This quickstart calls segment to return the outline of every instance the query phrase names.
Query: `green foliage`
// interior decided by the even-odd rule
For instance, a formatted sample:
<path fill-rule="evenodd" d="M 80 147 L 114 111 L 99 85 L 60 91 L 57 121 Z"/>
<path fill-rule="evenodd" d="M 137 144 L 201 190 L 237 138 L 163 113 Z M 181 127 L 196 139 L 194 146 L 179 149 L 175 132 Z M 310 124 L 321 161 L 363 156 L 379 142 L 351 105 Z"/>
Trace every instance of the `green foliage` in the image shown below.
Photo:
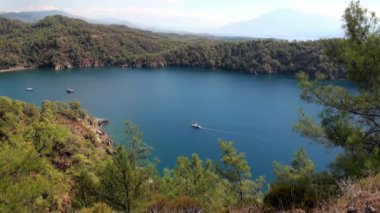
<path fill-rule="evenodd" d="M 143 208 L 153 195 L 154 180 L 156 173 L 155 167 L 149 160 L 151 149 L 143 142 L 142 134 L 137 126 L 134 125 L 130 122 L 125 122 L 125 131 L 128 141 L 128 148 L 118 147 L 112 161 L 110 161 L 100 175 L 100 200 L 104 201 L 116 210 L 122 210 L 126 212 L 131 212 L 134 210 Z"/>
<path fill-rule="evenodd" d="M 168 199 L 164 197 L 157 197 L 154 202 L 154 203 L 149 206 L 148 208 L 148 212 L 201 212 L 204 208 L 201 203 L 189 197 L 177 197 L 173 199 Z"/>
<path fill-rule="evenodd" d="M 213 166 L 211 160 L 207 160 L 204 164 L 197 154 L 193 154 L 191 159 L 184 157 L 178 157 L 176 167 L 173 169 L 165 169 L 161 185 L 161 193 L 172 199 L 179 197 L 187 197 L 199 203 L 199 205 L 210 211 L 216 211 L 224 208 L 229 204 L 233 202 L 234 198 L 228 182 L 220 177 L 215 171 Z"/>
<path fill-rule="evenodd" d="M 0 196 L 0 210 L 5 212 L 24 211 L 28 209 L 35 211 L 76 211 L 80 209 L 84 212 L 111 211 L 110 207 L 117 211 L 134 212 L 144 209 L 159 208 L 163 210 L 184 211 L 202 210 L 208 212 L 225 211 L 230 205 L 246 205 L 257 198 L 263 182 L 261 177 L 255 181 L 251 180 L 250 168 L 242 153 L 238 153 L 231 142 L 221 143 L 222 158 L 217 167 L 211 160 L 202 161 L 197 154 L 193 154 L 191 158 L 179 157 L 175 168 L 165 170 L 163 177 L 159 177 L 151 158 L 152 148 L 145 143 L 139 127 L 129 122 L 125 122 L 126 146 L 113 149 L 98 143 L 96 129 L 97 122 L 83 110 L 78 102 L 67 103 L 44 101 L 40 109 L 32 105 L 0 96 L 0 189 L 4 192 Z"/>
<path fill-rule="evenodd" d="M 289 42 L 269 39 L 265 40 L 255 40 L 240 42 L 221 41 L 205 42 L 195 45 L 188 45 L 183 48 L 178 48 L 165 53 L 166 64 L 170 66 L 183 67 L 210 68 L 216 68 L 240 71 L 251 74 L 274 73 L 281 73 L 294 74 L 301 70 L 303 70 L 311 75 L 315 75 L 317 70 L 324 72 L 333 78 L 340 77 L 342 72 L 341 68 L 333 64 L 323 53 L 323 47 L 322 42 L 318 41 L 312 42 Z"/>
<path fill-rule="evenodd" d="M 152 150 L 152 148 L 146 144 L 143 140 L 143 136 L 138 126 L 133 124 L 129 121 L 126 121 L 124 125 L 125 125 L 125 129 L 124 130 L 127 140 L 127 149 L 134 161 L 138 167 L 143 167 L 147 166 L 150 162 L 149 163 L 149 158 L 151 154 Z"/>
<path fill-rule="evenodd" d="M 112 207 L 117 210 L 122 210 L 127 212 L 131 212 L 134 209 L 142 208 L 150 198 L 152 193 L 150 189 L 153 183 L 152 178 L 155 174 L 154 168 L 150 167 L 138 167 L 133 155 L 123 148 L 119 146 L 112 161 L 107 166 L 105 170 L 100 174 L 101 180 L 101 188 L 100 194 L 101 200 L 103 200 Z"/>
<path fill-rule="evenodd" d="M 274 174 L 276 175 L 278 183 L 279 182 L 295 182 L 300 181 L 303 179 L 308 179 L 313 175 L 315 171 L 315 167 L 313 163 L 309 158 L 304 148 L 301 148 L 300 150 L 295 153 L 294 158 L 290 166 L 286 165 L 282 165 L 282 164 L 278 162 L 274 162 L 273 166 Z"/>
<path fill-rule="evenodd" d="M 251 205 L 254 200 L 256 205 L 261 195 L 260 190 L 264 182 L 264 177 L 260 177 L 255 181 L 251 179 L 251 171 L 243 153 L 238 153 L 232 142 L 222 142 L 220 144 L 220 150 L 222 154 L 221 161 L 214 165 L 211 160 L 202 161 L 197 154 L 193 154 L 191 158 L 182 156 L 178 157 L 176 166 L 172 169 L 165 169 L 163 177 L 159 185 L 159 192 L 165 197 L 160 197 L 149 207 L 152 209 L 167 210 L 173 209 L 174 202 L 183 202 L 177 198 L 185 199 L 184 201 L 192 203 L 188 205 L 206 212 L 218 212 L 225 211 L 228 207 L 235 206 L 243 207 Z"/>
<path fill-rule="evenodd" d="M 308 187 L 304 185 L 296 185 L 287 183 L 278 184 L 274 185 L 266 195 L 264 199 L 264 203 L 278 209 L 294 209 L 298 208 L 303 209 L 309 209 L 315 206 L 316 196 L 311 190 L 310 192 Z"/>
<path fill-rule="evenodd" d="M 344 39 L 326 42 L 328 55 L 345 68 L 348 78 L 357 84 L 358 92 L 353 94 L 349 92 L 344 88 L 326 83 L 326 75 L 318 75 L 316 80 L 310 81 L 307 75 L 301 73 L 299 76 L 302 93 L 301 97 L 307 102 L 322 105 L 324 108 L 320 115 L 320 123 L 302 114 L 300 121 L 294 128 L 302 135 L 313 139 L 330 147 L 340 147 L 344 150 L 338 157 L 336 161 L 332 163 L 332 172 L 338 177 L 350 175 L 360 176 L 368 174 L 369 171 L 376 172 L 380 172 L 380 154 L 379 150 L 380 144 L 380 113 L 380 59 L 380 26 L 374 13 L 371 13 L 361 7 L 359 2 L 351 2 L 344 15 L 345 21 L 345 26 L 347 38 Z"/>
<path fill-rule="evenodd" d="M 88 123 L 88 114 L 82 115 L 77 112 L 82 110 L 79 104 L 71 110 L 68 104 L 45 101 L 41 110 L 33 105 L 3 97 L 0 97 L 0 187 L 2 192 L 0 196 L 0 212 L 47 211 L 65 211 L 71 208 L 70 202 L 78 206 L 76 200 L 80 188 L 88 188 L 89 180 L 76 178 L 77 176 L 93 177 L 98 168 L 102 168 L 103 161 L 107 159 L 107 155 L 104 150 L 98 149 L 93 141 L 87 141 L 85 135 L 92 131 L 92 127 L 86 126 L 82 123 Z M 72 185 L 79 186 L 77 190 L 71 190 Z M 81 133 L 75 128 L 81 127 Z"/>
<path fill-rule="evenodd" d="M 167 66 L 178 67 L 207 68 L 217 68 L 244 72 L 252 74 L 269 73 L 295 73 L 302 70 L 314 75 L 317 70 L 327 73 L 331 77 L 341 77 L 342 69 L 332 63 L 323 53 L 324 48 L 321 41 L 299 42 L 290 42 L 270 39 L 242 41 L 234 41 L 196 36 L 156 33 L 129 28 L 124 26 L 110 25 L 98 25 L 90 24 L 78 19 L 74 19 L 61 16 L 52 16 L 44 19 L 34 24 L 28 24 L 0 18 L 0 69 L 20 65 L 31 65 L 59 69 L 77 67 L 86 67 L 110 65 L 120 65 L 133 68 L 158 68 Z"/>
<path fill-rule="evenodd" d="M 302 148 L 294 154 L 294 158 L 291 165 L 283 165 L 277 162 L 274 162 L 273 169 L 277 179 L 272 183 L 268 192 L 265 196 L 264 201 L 265 204 L 275 209 L 294 209 L 298 208 L 305 209 L 310 209 L 325 200 L 337 194 L 337 187 L 334 179 L 328 173 L 321 173 L 319 174 L 315 173 L 315 168 L 313 163 L 309 158 L 304 148 Z"/>
<path fill-rule="evenodd" d="M 73 193 L 75 196 L 72 202 L 73 208 L 78 209 L 82 207 L 86 207 L 90 206 L 98 201 L 98 195 L 100 188 L 100 182 L 99 177 L 95 174 L 90 172 L 90 171 L 84 169 L 77 174 L 73 177 L 75 184 L 75 185 L 73 189 Z"/>
<path fill-rule="evenodd" d="M 40 212 L 52 207 L 61 203 L 56 196 L 63 192 L 64 182 L 63 176 L 53 168 L 43 159 L 39 157 L 37 152 L 34 150 L 32 145 L 28 143 L 23 143 L 12 146 L 5 144 L 1 145 L 0 154 L 0 212 L 20 212 L 31 211 Z"/>
<path fill-rule="evenodd" d="M 221 141 L 219 144 L 222 155 L 220 160 L 221 162 L 217 169 L 222 177 L 226 178 L 232 186 L 232 190 L 236 195 L 239 202 L 243 202 L 245 199 L 254 197 L 255 198 L 260 197 L 260 190 L 264 183 L 265 179 L 262 175 L 254 181 L 251 178 L 251 170 L 246 159 L 244 153 L 238 153 L 236 149 L 231 141 Z"/>
<path fill-rule="evenodd" d="M 79 213 L 115 213 L 115 211 L 110 208 L 107 204 L 103 203 L 98 203 L 94 204 L 92 207 L 86 208 L 84 208 L 79 211 Z"/>

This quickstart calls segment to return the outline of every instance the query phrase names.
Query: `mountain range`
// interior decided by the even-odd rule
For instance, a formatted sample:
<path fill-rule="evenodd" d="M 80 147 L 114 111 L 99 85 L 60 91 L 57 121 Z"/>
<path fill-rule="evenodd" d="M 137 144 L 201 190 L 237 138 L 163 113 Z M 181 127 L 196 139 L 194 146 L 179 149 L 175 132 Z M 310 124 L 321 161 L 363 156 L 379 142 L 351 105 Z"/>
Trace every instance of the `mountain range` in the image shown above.
<path fill-rule="evenodd" d="M 281 10 L 273 11 L 260 16 L 251 20 L 233 23 L 224 26 L 207 32 L 202 32 L 208 34 L 222 36 L 261 38 L 271 38 L 291 40 L 311 40 L 323 38 L 334 38 L 343 36 L 343 31 L 341 28 L 341 24 L 338 19 L 330 17 L 288 9 L 283 9 Z M 89 19 L 73 15 L 63 11 L 53 10 L 51 11 L 40 11 L 20 12 L 0 13 L 1 16 L 11 19 L 15 19 L 30 23 L 38 21 L 48 16 L 59 15 L 74 18 L 79 18 L 91 23 L 104 24 L 111 24 L 124 25 L 129 27 L 148 30 L 158 32 L 171 32 L 183 34 L 190 33 L 192 32 L 187 32 L 164 29 L 162 29 L 155 27 L 143 27 L 127 21 L 116 18 L 100 19 Z"/>
<path fill-rule="evenodd" d="M 267 38 L 307 40 L 312 39 L 343 37 L 343 31 L 341 28 L 341 24 L 338 19 L 333 18 L 316 14 L 307 13 L 289 9 L 284 9 L 267 13 L 263 15 L 251 20 L 233 23 L 224 26 L 212 32 L 214 34 L 221 35 L 254 37 L 257 38 Z"/>
<path fill-rule="evenodd" d="M 124 25 L 130 27 L 136 28 L 140 28 L 140 27 L 130 22 L 120 19 L 116 18 L 100 19 L 90 19 L 83 17 L 74 15 L 64 11 L 55 10 L 51 10 L 49 11 L 36 11 L 14 12 L 0 12 L 0 17 L 4 17 L 9 19 L 18 20 L 28 23 L 32 23 L 37 22 L 49 16 L 60 15 L 60 16 L 64 16 L 72 18 L 78 18 L 86 21 L 87 22 L 97 24 L 109 24 Z"/>
<path fill-rule="evenodd" d="M 75 17 L 75 16 L 69 13 L 63 11 L 55 10 L 51 10 L 49 11 L 35 11 L 15 12 L 0 12 L 0 16 L 10 19 L 23 21 L 24 22 L 31 23 L 36 22 L 40 20 L 46 18 L 44 17 L 58 15 L 69 17 Z"/>

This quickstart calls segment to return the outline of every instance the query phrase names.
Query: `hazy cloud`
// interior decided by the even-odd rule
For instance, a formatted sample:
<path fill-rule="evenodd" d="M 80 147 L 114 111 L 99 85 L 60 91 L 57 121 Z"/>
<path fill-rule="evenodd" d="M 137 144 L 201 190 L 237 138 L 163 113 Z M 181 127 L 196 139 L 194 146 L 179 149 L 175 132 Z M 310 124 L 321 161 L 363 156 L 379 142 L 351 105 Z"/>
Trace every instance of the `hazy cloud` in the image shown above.
<path fill-rule="evenodd" d="M 228 22 L 228 17 L 211 15 L 204 13 L 200 12 L 188 11 L 183 11 L 174 9 L 166 8 L 140 7 L 111 7 L 103 8 L 97 7 L 93 7 L 85 10 L 75 10 L 71 12 L 77 15 L 94 18 L 105 18 L 116 17 L 119 19 L 123 19 L 131 21 L 135 23 L 150 24 L 154 23 L 158 24 L 162 26 L 180 26 L 185 24 L 189 27 L 204 27 L 212 25 L 216 25 L 220 26 Z M 163 0 L 168 1 L 170 0 Z"/>
<path fill-rule="evenodd" d="M 59 9 L 55 6 L 51 5 L 41 5 L 37 6 L 31 6 L 18 10 L 21 11 L 46 11 L 53 10 L 57 10 Z"/>
<path fill-rule="evenodd" d="M 151 1 L 163 3 L 178 3 L 182 0 L 151 0 Z"/>
<path fill-rule="evenodd" d="M 289 6 L 292 8 L 305 12 L 307 12 L 319 14 L 332 17 L 340 18 L 343 14 L 345 9 L 348 5 L 350 1 L 351 0 L 287 0 Z M 380 12 L 380 1 L 376 0 L 362 0 L 361 3 L 363 6 L 369 8 L 371 11 Z"/>
<path fill-rule="evenodd" d="M 269 12 L 280 9 L 293 9 L 308 13 L 312 13 L 334 17 L 338 20 L 351 0 L 95 0 L 8 0 L 0 0 L 1 10 L 6 11 L 59 10 L 67 11 L 76 15 L 92 18 L 108 18 L 121 19 L 141 25 L 150 26 L 158 26 L 169 27 L 181 30 L 187 28 L 215 28 L 230 23 L 252 19 Z M 361 0 L 361 4 L 365 7 L 380 14 L 380 0 Z"/>

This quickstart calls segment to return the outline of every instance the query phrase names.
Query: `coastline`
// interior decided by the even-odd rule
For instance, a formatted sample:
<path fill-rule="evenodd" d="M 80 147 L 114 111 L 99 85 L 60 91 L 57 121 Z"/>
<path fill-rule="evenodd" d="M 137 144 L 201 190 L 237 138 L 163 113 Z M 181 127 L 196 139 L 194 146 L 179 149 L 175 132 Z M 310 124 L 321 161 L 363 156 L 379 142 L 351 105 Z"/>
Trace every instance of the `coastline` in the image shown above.
<path fill-rule="evenodd" d="M 33 69 L 37 67 L 31 66 L 27 67 L 21 66 L 14 66 L 16 67 L 12 67 L 5 69 L 0 69 L 0 73 L 11 72 L 23 71 Z"/>

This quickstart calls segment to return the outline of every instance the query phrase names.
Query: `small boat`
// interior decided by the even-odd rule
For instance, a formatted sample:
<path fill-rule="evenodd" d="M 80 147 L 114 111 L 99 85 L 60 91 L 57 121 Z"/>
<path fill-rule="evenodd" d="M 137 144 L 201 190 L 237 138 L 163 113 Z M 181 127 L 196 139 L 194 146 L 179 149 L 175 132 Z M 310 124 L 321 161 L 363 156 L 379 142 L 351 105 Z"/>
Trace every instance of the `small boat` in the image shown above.
<path fill-rule="evenodd" d="M 33 88 L 25 88 L 25 90 L 30 92 L 34 90 Z"/>
<path fill-rule="evenodd" d="M 197 123 L 192 123 L 191 127 L 192 125 L 192 128 L 196 129 L 200 129 L 202 127 Z"/>
<path fill-rule="evenodd" d="M 76 92 L 72 89 L 66 89 L 66 93 L 73 93 Z"/>

